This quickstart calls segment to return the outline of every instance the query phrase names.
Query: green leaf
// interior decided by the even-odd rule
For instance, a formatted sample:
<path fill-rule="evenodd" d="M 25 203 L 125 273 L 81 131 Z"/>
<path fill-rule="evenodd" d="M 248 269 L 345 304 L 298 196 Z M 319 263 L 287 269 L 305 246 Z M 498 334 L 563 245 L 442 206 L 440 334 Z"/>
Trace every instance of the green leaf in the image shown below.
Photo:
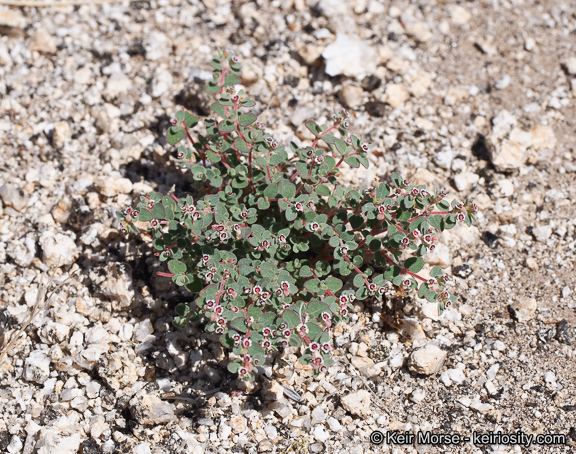
<path fill-rule="evenodd" d="M 225 133 L 234 131 L 236 129 L 236 125 L 232 122 L 228 120 L 224 120 L 219 124 L 218 128 L 220 132 Z"/>
<path fill-rule="evenodd" d="M 281 196 L 285 198 L 290 199 L 294 198 L 296 190 L 296 188 L 294 184 L 290 183 L 286 183 L 279 188 Z"/>
<path fill-rule="evenodd" d="M 175 275 L 185 274 L 187 269 L 186 265 L 183 262 L 175 260 L 172 260 L 168 262 L 168 267 L 172 273 L 177 274 Z"/>
<path fill-rule="evenodd" d="M 234 319 L 230 322 L 230 326 L 240 332 L 245 333 L 249 330 L 246 324 L 246 319 L 243 317 L 239 317 L 235 319 Z"/>
<path fill-rule="evenodd" d="M 239 121 L 240 125 L 245 127 L 250 125 L 254 123 L 255 122 L 257 118 L 255 114 L 249 113 L 245 113 L 241 115 L 240 116 Z"/>
<path fill-rule="evenodd" d="M 346 143 L 342 140 L 340 139 L 336 139 L 335 141 L 335 145 L 338 151 L 343 155 L 346 153 L 347 147 Z"/>
<path fill-rule="evenodd" d="M 230 362 L 227 367 L 228 371 L 229 371 L 234 374 L 238 373 L 239 368 L 240 370 L 241 365 L 238 360 L 233 362 Z"/>
<path fill-rule="evenodd" d="M 227 118 L 227 115 L 224 106 L 223 106 L 219 103 L 216 102 L 212 104 L 212 110 L 222 117 L 223 118 Z"/>
<path fill-rule="evenodd" d="M 401 270 L 400 266 L 392 265 L 384 272 L 384 275 L 385 279 L 389 281 L 393 281 L 395 277 L 401 276 Z"/>
<path fill-rule="evenodd" d="M 306 128 L 310 130 L 311 131 L 313 135 L 318 136 L 320 133 L 320 129 L 318 125 L 315 122 L 311 121 L 307 121 L 305 124 Z"/>
<path fill-rule="evenodd" d="M 406 259 L 404 263 L 404 267 L 413 273 L 417 273 L 423 268 L 424 264 L 424 260 L 420 257 L 411 257 L 407 259 Z"/>
<path fill-rule="evenodd" d="M 290 309 L 286 309 L 282 314 L 282 318 L 288 326 L 291 329 L 300 324 L 300 318 L 298 314 L 292 310 Z"/>
<path fill-rule="evenodd" d="M 354 278 L 353 283 L 355 287 L 359 288 L 365 285 L 364 276 L 361 274 L 356 274 L 356 276 Z"/>
<path fill-rule="evenodd" d="M 167 131 L 166 135 L 168 143 L 172 145 L 174 145 L 180 141 L 185 137 L 185 131 L 181 127 L 177 125 L 172 125 Z"/>
<path fill-rule="evenodd" d="M 231 74 L 230 74 L 225 77 L 224 84 L 222 85 L 227 86 L 232 86 L 240 83 L 240 79 L 237 75 Z"/>
<path fill-rule="evenodd" d="M 313 279 L 309 280 L 304 283 L 304 287 L 309 291 L 314 293 L 319 292 L 320 288 L 320 280 L 316 279 Z"/>
<path fill-rule="evenodd" d="M 205 89 L 206 93 L 217 93 L 219 92 L 221 87 L 215 83 L 211 81 L 212 82 L 208 82 Z"/>
<path fill-rule="evenodd" d="M 176 306 L 175 311 L 179 316 L 184 317 L 190 312 L 190 307 L 186 304 L 181 303 Z"/>
<path fill-rule="evenodd" d="M 386 185 L 386 184 L 382 184 L 376 188 L 375 194 L 376 198 L 377 199 L 383 199 L 389 196 L 391 191 L 390 190 L 389 186 Z"/>
<path fill-rule="evenodd" d="M 332 292 L 337 292 L 342 288 L 343 284 L 341 280 L 333 277 L 327 277 L 324 282 L 327 286 Z"/>
<path fill-rule="evenodd" d="M 436 266 L 432 268 L 430 272 L 430 276 L 434 278 L 437 278 L 443 275 L 443 271 L 442 270 L 439 266 Z"/>
<path fill-rule="evenodd" d="M 346 158 L 345 157 L 344 161 L 354 168 L 358 168 L 360 166 L 360 162 L 356 156 L 350 156 Z"/>
<path fill-rule="evenodd" d="M 315 192 L 320 195 L 325 196 L 329 196 L 331 195 L 331 191 L 330 190 L 326 185 L 322 184 L 320 184 L 315 188 Z"/>
<path fill-rule="evenodd" d="M 193 128 L 198 123 L 199 119 L 199 118 L 193 115 L 189 112 L 185 110 L 184 121 L 184 122 L 188 128 Z"/>
<path fill-rule="evenodd" d="M 305 266 L 302 266 L 299 273 L 300 277 L 309 277 L 313 276 L 313 274 L 310 267 L 307 265 L 303 265 Z"/>
<path fill-rule="evenodd" d="M 161 219 L 165 218 L 166 214 L 166 211 L 163 205 L 159 203 L 156 203 L 151 211 L 152 216 L 157 219 Z"/>
<path fill-rule="evenodd" d="M 297 217 L 297 213 L 292 207 L 288 206 L 285 211 L 286 220 L 290 222 L 294 221 Z"/>
<path fill-rule="evenodd" d="M 332 134 L 328 133 L 322 136 L 322 140 L 329 144 L 334 144 L 334 143 L 336 139 L 335 138 Z"/>
<path fill-rule="evenodd" d="M 234 142 L 233 144 L 235 148 L 242 152 L 249 152 L 250 148 L 247 146 L 245 141 L 241 138 L 237 138 Z"/>
<path fill-rule="evenodd" d="M 153 215 L 152 214 L 149 210 L 145 209 L 141 209 L 139 213 L 138 220 L 141 221 L 149 221 L 153 219 Z"/>

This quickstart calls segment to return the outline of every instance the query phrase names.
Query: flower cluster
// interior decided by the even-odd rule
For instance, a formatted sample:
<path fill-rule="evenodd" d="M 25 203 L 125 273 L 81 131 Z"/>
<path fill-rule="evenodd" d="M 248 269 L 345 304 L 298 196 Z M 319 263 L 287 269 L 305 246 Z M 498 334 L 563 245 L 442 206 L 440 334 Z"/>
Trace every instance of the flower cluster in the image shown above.
<path fill-rule="evenodd" d="M 471 201 L 447 203 L 443 191 L 430 191 L 393 173 L 390 185 L 375 181 L 372 187 L 358 190 L 340 185 L 337 178 L 342 164 L 368 167 L 369 143 L 350 133 L 351 117 L 346 110 L 336 111 L 329 125 L 321 125 L 311 120 L 304 123 L 315 137 L 309 145 L 301 146 L 292 142 L 286 148 L 268 133 L 250 110 L 256 103 L 236 86 L 242 80 L 237 56 L 221 53 L 212 62 L 214 78 L 207 86 L 207 91 L 216 95 L 216 101 L 211 105 L 216 117 L 204 120 L 205 134 L 193 132 L 200 119 L 183 109 L 177 113 L 167 133 L 167 142 L 178 145 L 176 161 L 191 172 L 195 183 L 190 193 L 165 195 L 155 192 L 143 197 L 138 205 L 118 214 L 124 232 L 138 232 L 137 227 L 148 229 L 153 238 L 153 247 L 160 261 L 166 262 L 169 272 L 160 272 L 196 296 L 192 303 L 177 305 L 174 324 L 181 327 L 192 321 L 204 321 L 206 331 L 218 334 L 223 345 L 233 351 L 228 369 L 243 379 L 253 379 L 255 368 L 262 365 L 268 355 L 289 346 L 300 348 L 302 362 L 321 374 L 330 366 L 331 331 L 339 322 L 346 321 L 355 299 L 384 298 L 400 289 L 412 289 L 422 298 L 439 303 L 441 312 L 456 300 L 446 289 L 448 278 L 438 266 L 429 270 L 429 277 L 418 275 L 424 266 L 423 256 L 435 249 L 439 232 L 461 224 L 471 225 L 478 207 Z M 349 279 L 354 289 L 344 290 L 344 281 Z M 367 257 L 373 262 L 372 268 L 365 265 Z"/>

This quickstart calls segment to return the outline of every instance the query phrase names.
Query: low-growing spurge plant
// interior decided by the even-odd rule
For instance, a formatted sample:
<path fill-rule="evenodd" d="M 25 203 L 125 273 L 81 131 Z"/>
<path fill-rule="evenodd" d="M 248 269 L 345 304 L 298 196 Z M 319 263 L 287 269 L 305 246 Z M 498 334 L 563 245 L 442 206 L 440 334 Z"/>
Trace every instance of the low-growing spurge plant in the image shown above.
<path fill-rule="evenodd" d="M 167 133 L 167 141 L 172 145 L 187 140 L 177 151 L 177 162 L 188 169 L 197 183 L 193 189 L 200 196 L 195 198 L 190 193 L 165 195 L 155 192 L 143 197 L 137 207 L 118 214 L 125 232 L 137 232 L 134 221 L 144 222 L 154 238 L 153 245 L 160 260 L 167 262 L 169 272 L 161 273 L 197 296 L 193 303 L 177 305 L 174 323 L 177 327 L 205 318 L 207 332 L 219 333 L 222 344 L 234 352 L 228 369 L 243 379 L 253 379 L 255 367 L 263 364 L 267 355 L 288 346 L 301 347 L 301 362 L 312 366 L 317 373 L 325 371 L 330 364 L 330 334 L 333 327 L 346 319 L 354 301 L 393 295 L 400 289 L 416 291 L 419 297 L 439 304 L 440 313 L 456 300 L 446 289 L 448 278 L 439 267 L 432 268 L 427 278 L 419 275 L 424 265 L 423 255 L 434 250 L 438 232 L 462 224 L 471 225 L 478 207 L 471 201 L 447 203 L 443 191 L 430 192 L 423 186 L 416 186 L 394 173 L 390 185 L 377 182 L 370 188 L 360 190 L 339 186 L 337 178 L 343 162 L 354 168 L 370 165 L 367 158 L 371 145 L 349 132 L 351 118 L 345 110 L 337 111 L 329 125 L 305 122 L 314 137 L 312 145 L 300 147 L 292 141 L 286 149 L 269 133 L 250 110 L 256 103 L 235 86 L 241 82 L 240 65 L 236 56 L 221 52 L 212 62 L 214 80 L 207 84 L 206 92 L 215 93 L 216 101 L 211 107 L 218 117 L 204 120 L 205 135 L 193 131 L 200 120 L 186 110 L 177 112 Z M 369 259 L 379 273 L 364 265 Z"/>

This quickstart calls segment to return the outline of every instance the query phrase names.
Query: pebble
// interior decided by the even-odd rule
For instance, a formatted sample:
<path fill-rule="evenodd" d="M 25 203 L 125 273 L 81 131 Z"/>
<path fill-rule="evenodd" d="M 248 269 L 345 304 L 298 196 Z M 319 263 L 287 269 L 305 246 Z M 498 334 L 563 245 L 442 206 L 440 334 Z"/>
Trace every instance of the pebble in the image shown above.
<path fill-rule="evenodd" d="M 547 371 L 544 376 L 544 381 L 547 383 L 555 383 L 556 381 L 556 375 L 551 371 Z"/>
<path fill-rule="evenodd" d="M 401 14 L 400 18 L 402 25 L 408 34 L 412 36 L 419 41 L 425 42 L 431 39 L 433 35 L 429 28 L 428 24 L 414 16 L 413 12 L 410 10 L 406 10 Z"/>
<path fill-rule="evenodd" d="M 52 137 L 52 141 L 55 147 L 61 148 L 70 140 L 71 136 L 71 130 L 69 125 L 67 121 L 62 121 L 54 124 L 53 134 Z"/>
<path fill-rule="evenodd" d="M 368 74 L 374 73 L 376 69 L 377 55 L 375 50 L 368 42 L 361 39 L 356 35 L 350 35 L 337 33 L 335 41 L 326 47 L 322 53 L 323 58 L 326 60 L 326 72 L 329 76 L 333 77 L 341 74 L 350 77 L 363 77 Z"/>
<path fill-rule="evenodd" d="M 265 452 L 272 451 L 273 447 L 274 447 L 273 443 L 269 440 L 267 439 L 263 439 L 258 445 L 258 452 Z"/>
<path fill-rule="evenodd" d="M 230 420 L 230 426 L 232 430 L 235 434 L 239 434 L 245 431 L 248 427 L 247 420 L 244 416 L 233 416 Z"/>
<path fill-rule="evenodd" d="M 13 208 L 18 211 L 23 211 L 26 207 L 28 203 L 29 197 L 19 188 L 12 184 L 5 183 L 7 184 L 0 186 L 0 195 L 5 205 Z"/>
<path fill-rule="evenodd" d="M 389 104 L 391 107 L 396 108 L 402 105 L 409 97 L 409 93 L 402 84 L 393 84 L 395 83 L 386 85 L 385 98 L 385 102 Z"/>
<path fill-rule="evenodd" d="M 170 422 L 176 419 L 173 405 L 166 401 L 161 400 L 158 396 L 150 394 L 145 390 L 140 390 L 129 402 L 130 412 L 139 424 L 146 425 L 156 425 Z"/>
<path fill-rule="evenodd" d="M 472 17 L 472 14 L 468 10 L 461 6 L 457 5 L 452 9 L 451 16 L 451 20 L 453 24 L 458 25 L 463 25 L 468 23 Z"/>
<path fill-rule="evenodd" d="M 362 417 L 367 417 L 371 412 L 370 408 L 371 400 L 369 392 L 365 390 L 361 390 L 356 392 L 348 394 L 341 398 L 341 402 L 344 408 L 352 414 Z"/>
<path fill-rule="evenodd" d="M 477 184 L 480 178 L 479 175 L 472 172 L 464 172 L 454 176 L 454 181 L 457 191 L 467 193 L 473 188 L 473 186 Z"/>
<path fill-rule="evenodd" d="M 564 61 L 563 64 L 568 74 L 573 76 L 576 75 L 576 55 L 575 57 L 571 57 Z"/>
<path fill-rule="evenodd" d="M 432 344 L 428 344 L 423 348 L 416 350 L 411 354 L 408 366 L 411 371 L 417 374 L 430 375 L 437 373 L 442 367 L 447 357 L 447 352 Z"/>
<path fill-rule="evenodd" d="M 1 34 L 7 34 L 11 36 L 19 36 L 23 35 L 23 30 L 26 26 L 26 19 L 18 10 L 14 9 L 2 9 L 0 12 L 0 29 L 3 29 Z"/>
<path fill-rule="evenodd" d="M 536 44 L 535 40 L 533 38 L 529 37 L 525 39 L 524 45 L 524 49 L 529 52 L 533 50 Z"/>
<path fill-rule="evenodd" d="M 379 372 L 374 366 L 374 361 L 370 358 L 358 356 L 353 356 L 351 359 L 351 363 L 355 368 L 359 370 L 362 375 L 367 378 L 371 378 L 379 374 Z"/>
<path fill-rule="evenodd" d="M 532 232 L 535 238 L 539 241 L 545 243 L 549 240 L 552 234 L 552 226 L 550 225 L 541 225 L 533 228 Z"/>
<path fill-rule="evenodd" d="M 171 90 L 173 83 L 173 77 L 170 71 L 166 69 L 162 68 L 158 68 L 155 73 L 152 81 L 151 90 L 151 96 L 154 98 L 158 98 L 166 93 Z"/>
<path fill-rule="evenodd" d="M 557 141 L 555 134 L 551 127 L 542 125 L 536 125 L 530 131 L 531 135 L 530 142 L 533 149 L 537 150 L 541 150 L 545 149 L 552 150 L 555 148 Z"/>
<path fill-rule="evenodd" d="M 72 265 L 78 256 L 78 250 L 74 239 L 70 236 L 59 233 L 55 234 L 50 231 L 46 231 L 40 236 L 39 240 L 43 254 L 42 261 L 44 264 L 50 267 L 58 267 Z M 74 235 L 72 232 L 70 235 Z"/>
<path fill-rule="evenodd" d="M 29 48 L 31 51 L 35 51 L 46 54 L 52 54 L 56 53 L 57 49 L 56 45 L 51 35 L 43 28 L 39 28 L 34 34 L 31 39 L 31 42 Z"/>
<path fill-rule="evenodd" d="M 511 311 L 515 318 L 519 322 L 525 322 L 531 320 L 535 315 L 537 308 L 537 304 L 536 299 L 532 298 L 522 298 L 509 306 Z"/>
<path fill-rule="evenodd" d="M 410 400 L 416 403 L 420 403 L 421 402 L 425 399 L 426 395 L 426 391 L 422 388 L 418 388 L 411 393 Z"/>
<path fill-rule="evenodd" d="M 331 436 L 329 432 L 321 425 L 317 425 L 312 431 L 312 432 L 316 440 L 323 443 L 327 441 Z"/>
<path fill-rule="evenodd" d="M 509 87 L 512 80 L 510 76 L 506 74 L 501 77 L 495 84 L 495 88 L 499 89 L 500 90 L 508 88 Z"/>
<path fill-rule="evenodd" d="M 356 107 L 362 104 L 363 92 L 362 88 L 354 86 L 350 86 L 342 89 L 339 95 L 341 101 L 344 106 L 351 109 Z"/>
<path fill-rule="evenodd" d="M 490 160 L 496 169 L 500 172 L 506 172 L 511 170 L 518 169 L 526 163 L 528 156 L 525 148 L 521 147 L 519 143 L 511 140 L 505 140 L 501 142 L 494 141 L 489 135 L 486 141 L 488 147 Z"/>
<path fill-rule="evenodd" d="M 49 378 L 50 370 L 50 360 L 44 351 L 36 350 L 30 353 L 26 359 L 24 367 L 24 380 L 35 382 L 41 384 L 45 382 Z"/>
<path fill-rule="evenodd" d="M 218 435 L 221 440 L 225 440 L 229 438 L 232 432 L 232 428 L 227 424 L 223 421 L 219 424 L 218 433 Z"/>
<path fill-rule="evenodd" d="M 491 381 L 495 379 L 497 374 L 499 370 L 499 364 L 494 364 L 486 371 L 487 378 Z"/>
<path fill-rule="evenodd" d="M 338 432 L 341 430 L 342 426 L 340 423 L 337 419 L 333 417 L 329 417 L 327 420 L 328 425 L 331 431 Z"/>
<path fill-rule="evenodd" d="M 317 407 L 312 411 L 311 416 L 311 425 L 315 426 L 313 425 L 319 424 L 324 422 L 326 417 L 325 413 L 322 409 Z"/>
<path fill-rule="evenodd" d="M 96 185 L 98 186 L 100 194 L 106 197 L 112 197 L 116 196 L 120 194 L 129 194 L 133 189 L 133 184 L 128 178 L 109 176 L 105 177 L 101 177 L 96 181 Z"/>

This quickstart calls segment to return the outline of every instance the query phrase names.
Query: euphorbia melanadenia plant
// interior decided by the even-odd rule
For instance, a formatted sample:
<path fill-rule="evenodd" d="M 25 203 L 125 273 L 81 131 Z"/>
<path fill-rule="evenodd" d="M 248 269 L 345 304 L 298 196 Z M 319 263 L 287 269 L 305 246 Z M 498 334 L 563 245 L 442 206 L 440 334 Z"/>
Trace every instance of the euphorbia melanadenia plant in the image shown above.
<path fill-rule="evenodd" d="M 414 290 L 420 297 L 439 304 L 441 312 L 456 300 L 445 288 L 448 278 L 439 267 L 431 268 L 428 278 L 418 274 L 424 266 L 423 255 L 434 250 L 438 232 L 462 224 L 471 225 L 478 207 L 471 201 L 447 203 L 442 191 L 429 192 L 424 186 L 414 186 L 397 174 L 393 174 L 391 185 L 376 182 L 369 188 L 360 190 L 339 186 L 337 178 L 343 162 L 353 167 L 368 166 L 369 144 L 349 132 L 350 116 L 345 110 L 337 111 L 329 125 L 305 122 L 315 139 L 309 146 L 299 146 L 292 141 L 286 149 L 268 133 L 250 110 L 256 103 L 235 87 L 242 80 L 238 57 L 222 52 L 211 62 L 214 77 L 205 90 L 216 95 L 216 102 L 211 106 L 217 117 L 204 120 L 206 132 L 202 135 L 194 131 L 199 119 L 185 110 L 177 112 L 166 137 L 170 144 L 187 141 L 177 149 L 177 162 L 189 169 L 197 183 L 194 189 L 200 196 L 150 193 L 136 206 L 118 214 L 125 232 L 138 232 L 133 222 L 145 223 L 153 237 L 153 246 L 162 262 L 166 260 L 169 272 L 161 273 L 197 296 L 193 303 L 177 305 L 174 323 L 177 327 L 205 318 L 207 331 L 220 334 L 221 343 L 233 351 L 229 370 L 244 379 L 253 379 L 255 367 L 263 364 L 267 355 L 288 346 L 301 347 L 301 363 L 311 365 L 317 373 L 325 371 L 330 364 L 330 332 L 335 325 L 346 319 L 354 301 L 393 295 L 401 287 Z M 371 255 L 377 274 L 363 264 Z M 349 278 L 353 286 L 344 290 L 343 279 Z"/>

